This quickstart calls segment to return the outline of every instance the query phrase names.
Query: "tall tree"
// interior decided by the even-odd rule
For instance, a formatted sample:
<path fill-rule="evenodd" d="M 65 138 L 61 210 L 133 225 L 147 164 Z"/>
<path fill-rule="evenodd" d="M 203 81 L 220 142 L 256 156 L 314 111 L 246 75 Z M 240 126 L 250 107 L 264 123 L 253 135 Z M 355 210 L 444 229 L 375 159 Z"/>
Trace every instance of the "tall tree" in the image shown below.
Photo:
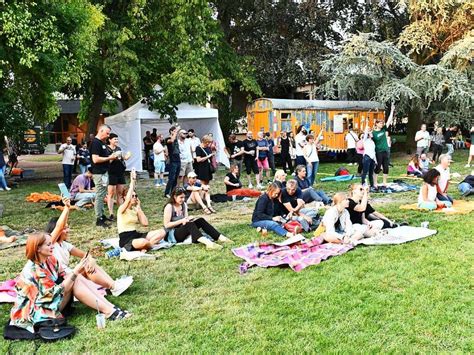
<path fill-rule="evenodd" d="M 98 30 L 103 22 L 103 17 L 99 9 L 85 0 L 71 0 L 66 2 L 59 0 L 52 0 L 47 2 L 7 1 L 0 2 L 0 135 L 17 136 L 34 121 L 45 122 L 55 119 L 59 111 L 54 94 L 64 86 L 70 84 L 78 84 L 83 80 L 85 72 L 84 68 L 89 56 L 95 49 Z"/>

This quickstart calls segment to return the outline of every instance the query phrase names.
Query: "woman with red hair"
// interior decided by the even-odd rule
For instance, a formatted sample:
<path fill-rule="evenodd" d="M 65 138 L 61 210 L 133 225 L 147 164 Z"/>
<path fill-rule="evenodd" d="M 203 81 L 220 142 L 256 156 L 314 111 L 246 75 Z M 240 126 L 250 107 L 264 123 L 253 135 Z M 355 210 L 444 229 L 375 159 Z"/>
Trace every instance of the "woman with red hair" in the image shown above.
<path fill-rule="evenodd" d="M 129 318 L 131 314 L 116 307 L 105 299 L 95 288 L 91 288 L 81 274 L 88 264 L 88 254 L 79 262 L 70 274 L 66 274 L 53 254 L 54 247 L 49 235 L 42 233 L 29 235 L 26 246 L 26 256 L 28 260 L 19 277 L 16 285 L 17 297 L 10 315 L 11 319 L 10 325 L 24 328 L 33 333 L 35 324 L 40 322 L 63 317 L 61 313 L 74 296 L 81 302 L 93 309 L 97 309 L 111 320 Z"/>

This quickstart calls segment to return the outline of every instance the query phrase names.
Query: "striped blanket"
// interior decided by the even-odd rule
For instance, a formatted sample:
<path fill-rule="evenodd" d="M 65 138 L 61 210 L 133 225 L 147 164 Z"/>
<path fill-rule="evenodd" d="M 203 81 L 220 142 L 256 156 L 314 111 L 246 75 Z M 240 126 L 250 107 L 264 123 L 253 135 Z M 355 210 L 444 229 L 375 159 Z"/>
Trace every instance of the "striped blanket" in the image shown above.
<path fill-rule="evenodd" d="M 240 269 L 241 273 L 246 272 L 248 268 L 256 265 L 262 267 L 271 267 L 287 265 L 294 271 L 298 272 L 311 265 L 316 265 L 332 256 L 341 255 L 353 248 L 353 245 L 343 244 L 337 244 L 327 243 L 323 244 L 323 239 L 319 237 L 304 242 L 300 242 L 287 246 L 279 246 L 269 243 L 251 244 L 233 249 L 234 255 L 247 261 L 240 265 Z"/>

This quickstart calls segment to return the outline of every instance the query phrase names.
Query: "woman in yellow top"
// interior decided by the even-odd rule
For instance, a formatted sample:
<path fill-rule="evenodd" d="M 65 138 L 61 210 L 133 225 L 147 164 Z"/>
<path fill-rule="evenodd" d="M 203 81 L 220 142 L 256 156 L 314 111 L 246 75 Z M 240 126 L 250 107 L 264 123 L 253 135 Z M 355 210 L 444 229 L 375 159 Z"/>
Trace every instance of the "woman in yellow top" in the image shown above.
<path fill-rule="evenodd" d="M 136 173 L 132 171 L 131 176 L 131 180 L 128 192 L 125 199 L 124 203 L 119 207 L 117 215 L 117 224 L 119 235 L 119 246 L 128 251 L 134 251 L 139 250 L 144 252 L 152 248 L 152 246 L 160 242 L 165 237 L 166 233 L 164 229 L 149 231 L 151 232 L 138 232 L 137 229 L 138 226 L 148 227 L 148 220 L 143 211 L 135 189 L 136 179 Z"/>

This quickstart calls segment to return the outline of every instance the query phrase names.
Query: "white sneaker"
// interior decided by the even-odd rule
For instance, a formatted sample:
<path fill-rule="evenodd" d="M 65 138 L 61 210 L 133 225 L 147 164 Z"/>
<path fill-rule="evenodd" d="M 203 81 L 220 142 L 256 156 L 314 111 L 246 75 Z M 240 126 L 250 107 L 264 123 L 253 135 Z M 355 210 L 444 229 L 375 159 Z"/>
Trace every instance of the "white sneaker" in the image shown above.
<path fill-rule="evenodd" d="M 253 189 L 253 185 L 250 183 L 248 186 L 249 189 Z"/>
<path fill-rule="evenodd" d="M 470 166 L 470 164 L 467 164 L 463 167 L 469 168 Z"/>
<path fill-rule="evenodd" d="M 0 191 L 4 191 L 4 189 L 2 188 L 0 188 Z"/>
<path fill-rule="evenodd" d="M 352 163 L 347 164 L 350 166 L 351 166 L 354 164 Z"/>
<path fill-rule="evenodd" d="M 257 184 L 257 189 L 263 189 L 263 186 L 261 184 Z"/>
<path fill-rule="evenodd" d="M 113 296 L 117 297 L 117 296 L 121 295 L 124 291 L 128 289 L 133 282 L 133 277 L 129 276 L 127 277 L 115 280 L 115 288 L 110 290 Z"/>
<path fill-rule="evenodd" d="M 6 191 L 10 191 L 12 189 L 8 187 L 5 187 L 5 188 Z"/>
<path fill-rule="evenodd" d="M 156 188 L 162 187 L 161 186 L 161 184 L 158 183 L 153 186 Z"/>

